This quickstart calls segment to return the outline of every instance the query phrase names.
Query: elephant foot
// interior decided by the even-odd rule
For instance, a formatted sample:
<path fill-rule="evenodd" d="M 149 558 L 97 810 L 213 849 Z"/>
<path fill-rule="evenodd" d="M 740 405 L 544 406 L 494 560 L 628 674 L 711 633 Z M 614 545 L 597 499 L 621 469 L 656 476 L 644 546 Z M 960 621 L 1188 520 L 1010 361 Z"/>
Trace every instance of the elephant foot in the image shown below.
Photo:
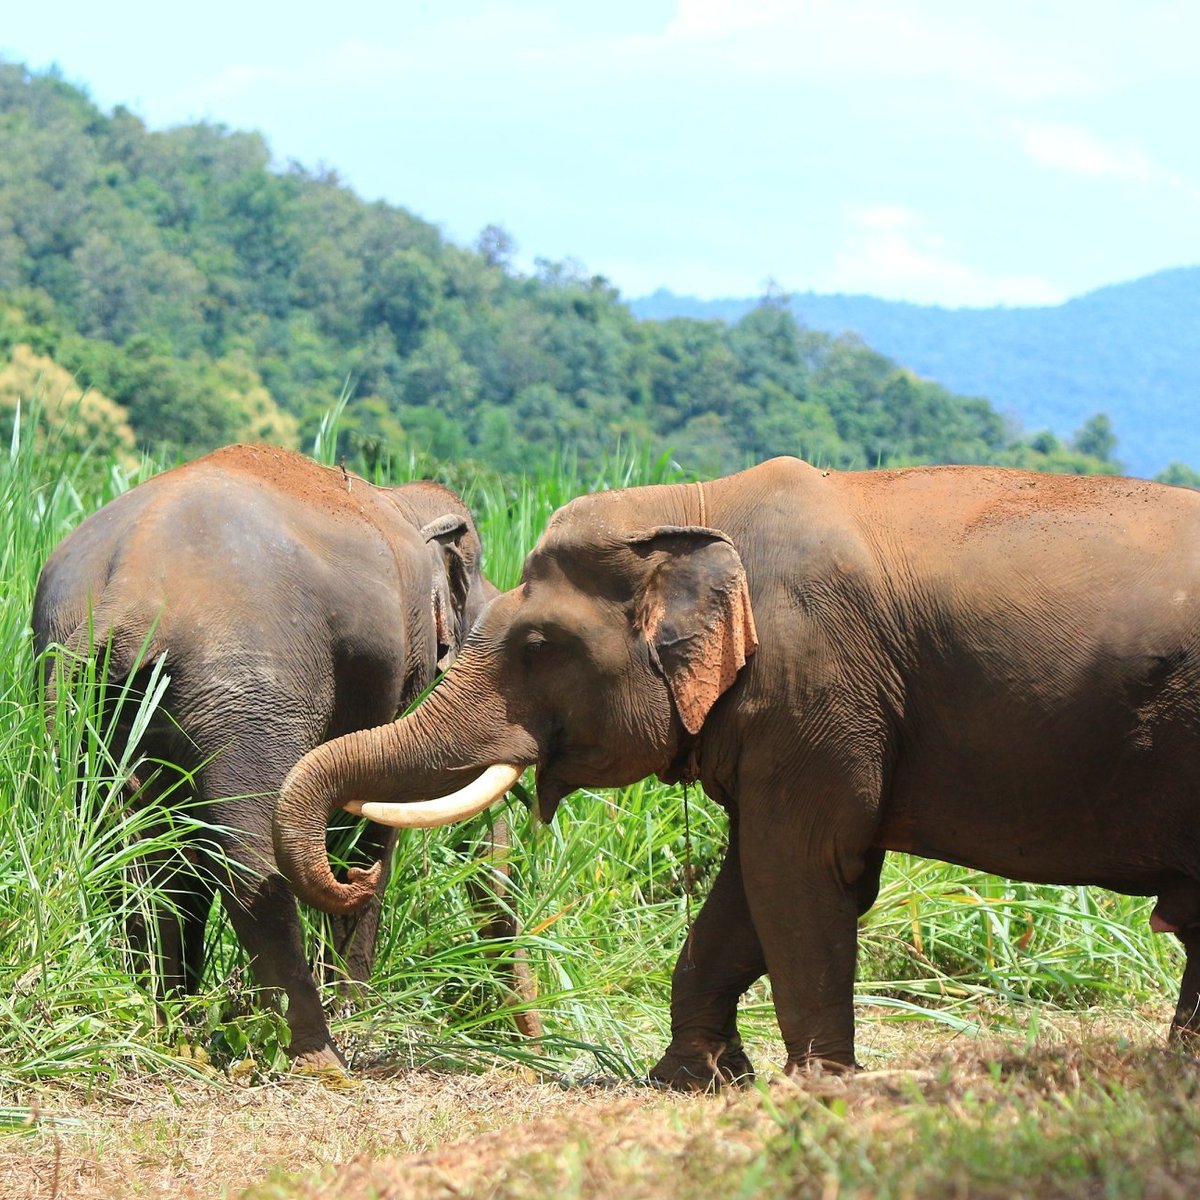
<path fill-rule="evenodd" d="M 669 1049 L 648 1073 L 652 1083 L 677 1091 L 715 1091 L 727 1086 L 748 1086 L 755 1078 L 752 1064 L 740 1045 L 723 1047 L 713 1053 L 694 1050 L 686 1053 L 678 1053 Z"/>
<path fill-rule="evenodd" d="M 845 1075 L 853 1073 L 861 1069 L 852 1056 L 847 1060 L 839 1058 L 828 1058 L 814 1055 L 795 1059 L 789 1058 L 784 1068 L 785 1077 L 793 1079 L 802 1079 L 817 1074 Z"/>
<path fill-rule="evenodd" d="M 1171 1024 L 1168 1035 L 1168 1042 L 1189 1054 L 1200 1055 L 1200 1028 L 1193 1023 L 1196 1019 L 1194 1013 L 1188 1015 L 1187 1024 L 1177 1018 Z"/>
<path fill-rule="evenodd" d="M 342 1057 L 335 1047 L 328 1045 L 319 1049 L 297 1054 L 292 1058 L 291 1070 L 293 1074 L 314 1078 L 325 1088 L 337 1091 L 355 1089 L 361 1086 L 362 1081 L 351 1075 Z"/>
<path fill-rule="evenodd" d="M 327 1042 L 319 1047 L 297 1052 L 291 1054 L 291 1068 L 292 1072 L 317 1074 L 330 1069 L 345 1071 L 347 1065 L 345 1059 L 334 1045 Z"/>

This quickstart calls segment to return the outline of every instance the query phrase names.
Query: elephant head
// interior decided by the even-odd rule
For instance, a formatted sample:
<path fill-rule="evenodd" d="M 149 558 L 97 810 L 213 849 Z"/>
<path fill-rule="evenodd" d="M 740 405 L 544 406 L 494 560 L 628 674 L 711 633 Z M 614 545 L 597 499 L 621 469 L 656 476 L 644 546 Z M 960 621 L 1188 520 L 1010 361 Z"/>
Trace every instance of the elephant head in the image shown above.
<path fill-rule="evenodd" d="M 371 892 L 377 867 L 338 883 L 331 874 L 325 850 L 325 823 L 340 806 L 384 823 L 420 827 L 463 819 L 499 799 L 526 767 L 536 766 L 540 814 L 550 820 L 561 798 L 580 786 L 623 786 L 651 774 L 679 778 L 708 715 L 757 646 L 745 569 L 731 536 L 705 523 L 687 524 L 690 488 L 662 486 L 583 497 L 559 511 L 525 564 L 521 584 L 493 600 L 468 638 L 453 670 L 412 714 L 390 725 L 335 739 L 303 757 L 285 781 L 276 812 L 275 843 L 278 863 L 300 897 L 328 911 L 350 911 Z"/>

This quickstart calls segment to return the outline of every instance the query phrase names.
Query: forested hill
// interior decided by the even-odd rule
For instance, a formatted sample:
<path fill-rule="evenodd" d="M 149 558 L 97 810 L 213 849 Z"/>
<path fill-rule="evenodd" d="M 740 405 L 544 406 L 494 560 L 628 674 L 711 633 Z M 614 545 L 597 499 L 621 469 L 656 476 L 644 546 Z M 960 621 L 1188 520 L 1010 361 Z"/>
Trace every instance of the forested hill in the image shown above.
<path fill-rule="evenodd" d="M 55 423 L 64 404 L 82 411 L 71 428 L 117 451 L 167 445 L 189 454 L 235 439 L 306 440 L 349 381 L 344 450 L 353 455 L 426 451 L 445 459 L 472 459 L 511 473 L 528 469 L 565 448 L 587 465 L 621 444 L 672 452 L 692 470 L 717 473 L 777 453 L 796 453 L 830 465 L 986 460 L 1055 469 L 1113 470 L 1111 433 L 1103 417 L 1082 422 L 1071 441 L 1020 433 L 984 400 L 963 398 L 919 377 L 859 340 L 804 328 L 781 305 L 760 304 L 732 324 L 688 319 L 640 322 L 608 283 L 569 264 L 542 262 L 532 277 L 512 270 L 510 238 L 490 226 L 471 250 L 453 245 L 434 226 L 395 206 L 363 202 L 330 171 L 274 167 L 262 136 L 203 123 L 153 132 L 126 108 L 102 113 L 84 92 L 55 76 L 0 62 L 0 415 L 36 395 L 43 425 Z"/>
<path fill-rule="evenodd" d="M 950 388 L 985 397 L 1029 426 L 1067 433 L 1098 408 L 1108 413 L 1121 436 L 1121 456 L 1132 471 L 1149 476 L 1176 458 L 1200 465 L 1200 266 L 1166 271 L 1128 283 L 1106 287 L 1054 307 L 950 310 L 849 295 L 796 294 L 789 300 L 792 311 L 805 325 L 829 332 L 856 331 L 872 345 Z M 657 319 L 679 316 L 736 321 L 755 305 L 753 300 L 701 301 L 664 292 L 630 302 L 637 315 Z"/>

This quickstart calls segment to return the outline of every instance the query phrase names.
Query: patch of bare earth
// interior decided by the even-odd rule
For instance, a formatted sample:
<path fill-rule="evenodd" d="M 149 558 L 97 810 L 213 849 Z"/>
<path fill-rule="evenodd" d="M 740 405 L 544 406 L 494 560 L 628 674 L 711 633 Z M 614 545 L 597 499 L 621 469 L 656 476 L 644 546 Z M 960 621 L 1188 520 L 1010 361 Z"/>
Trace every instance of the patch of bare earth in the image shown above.
<path fill-rule="evenodd" d="M 640 1198 L 709 1195 L 921 1196 L 1196 1196 L 1200 1186 L 1200 1062 L 1163 1048 L 1161 1030 L 1136 1022 L 1092 1019 L 1041 1033 L 1035 1044 L 953 1038 L 924 1024 L 917 1031 L 873 1026 L 864 1040 L 898 1064 L 849 1076 L 816 1073 L 795 1083 L 777 1078 L 761 1089 L 710 1096 L 679 1096 L 636 1087 L 567 1089 L 510 1071 L 451 1075 L 419 1070 L 364 1074 L 352 1090 L 335 1091 L 303 1078 L 244 1090 L 150 1079 L 103 1103 L 52 1091 L 39 1097 L 43 1113 L 80 1122 L 0 1139 L 0 1195 L 9 1200 L 37 1197 L 245 1197 L 249 1200 L 424 1200 L 463 1196 Z"/>
<path fill-rule="evenodd" d="M 92 1101 L 61 1088 L 16 1098 L 37 1108 L 41 1119 L 30 1132 L 0 1135 L 0 1197 L 10 1200 L 39 1197 L 68 1197 L 86 1200 L 170 1196 L 185 1200 L 236 1195 L 268 1178 L 329 1173 L 345 1165 L 377 1159 L 390 1162 L 431 1155 L 441 1147 L 517 1124 L 535 1123 L 547 1128 L 573 1114 L 592 1114 L 614 1106 L 630 1110 L 665 1102 L 661 1095 L 648 1089 L 563 1088 L 552 1083 L 531 1082 L 519 1073 L 500 1070 L 476 1075 L 409 1070 L 385 1075 L 359 1074 L 350 1089 L 331 1089 L 312 1078 L 293 1077 L 268 1085 L 241 1089 L 174 1077 L 124 1082 L 123 1094 Z"/>

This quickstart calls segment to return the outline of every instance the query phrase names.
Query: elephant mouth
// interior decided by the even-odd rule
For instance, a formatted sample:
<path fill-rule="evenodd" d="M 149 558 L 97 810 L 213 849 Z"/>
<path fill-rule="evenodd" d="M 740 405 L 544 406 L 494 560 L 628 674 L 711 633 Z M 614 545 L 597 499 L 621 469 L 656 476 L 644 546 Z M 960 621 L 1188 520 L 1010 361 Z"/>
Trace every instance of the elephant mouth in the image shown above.
<path fill-rule="evenodd" d="M 578 789 L 586 787 L 604 788 L 625 787 L 652 773 L 638 766 L 633 767 L 615 760 L 609 747 L 598 745 L 590 748 L 573 745 L 570 749 L 570 759 L 557 745 L 539 757 L 535 776 L 539 816 L 548 824 L 553 818 L 562 799 Z"/>
<path fill-rule="evenodd" d="M 553 820 L 562 799 L 576 789 L 577 784 L 567 785 L 561 770 L 561 756 L 563 737 L 561 726 L 556 722 L 551 725 L 544 741 L 544 750 L 539 756 L 536 768 L 535 778 L 539 817 L 546 824 Z"/>
<path fill-rule="evenodd" d="M 568 784 L 563 773 L 562 738 L 556 733 L 547 740 L 546 753 L 538 756 L 538 767 L 534 775 L 535 784 L 538 789 L 538 814 L 547 825 L 551 823 L 563 798 L 576 790 L 577 784 Z"/>
<path fill-rule="evenodd" d="M 689 785 L 697 782 L 700 773 L 698 753 L 698 744 L 695 738 L 684 739 L 668 764 L 657 772 L 658 777 L 663 783 Z"/>
<path fill-rule="evenodd" d="M 564 786 L 548 777 L 540 767 L 536 774 L 536 791 L 539 817 L 542 822 L 548 824 L 553 820 L 562 799 L 576 789 Z"/>

